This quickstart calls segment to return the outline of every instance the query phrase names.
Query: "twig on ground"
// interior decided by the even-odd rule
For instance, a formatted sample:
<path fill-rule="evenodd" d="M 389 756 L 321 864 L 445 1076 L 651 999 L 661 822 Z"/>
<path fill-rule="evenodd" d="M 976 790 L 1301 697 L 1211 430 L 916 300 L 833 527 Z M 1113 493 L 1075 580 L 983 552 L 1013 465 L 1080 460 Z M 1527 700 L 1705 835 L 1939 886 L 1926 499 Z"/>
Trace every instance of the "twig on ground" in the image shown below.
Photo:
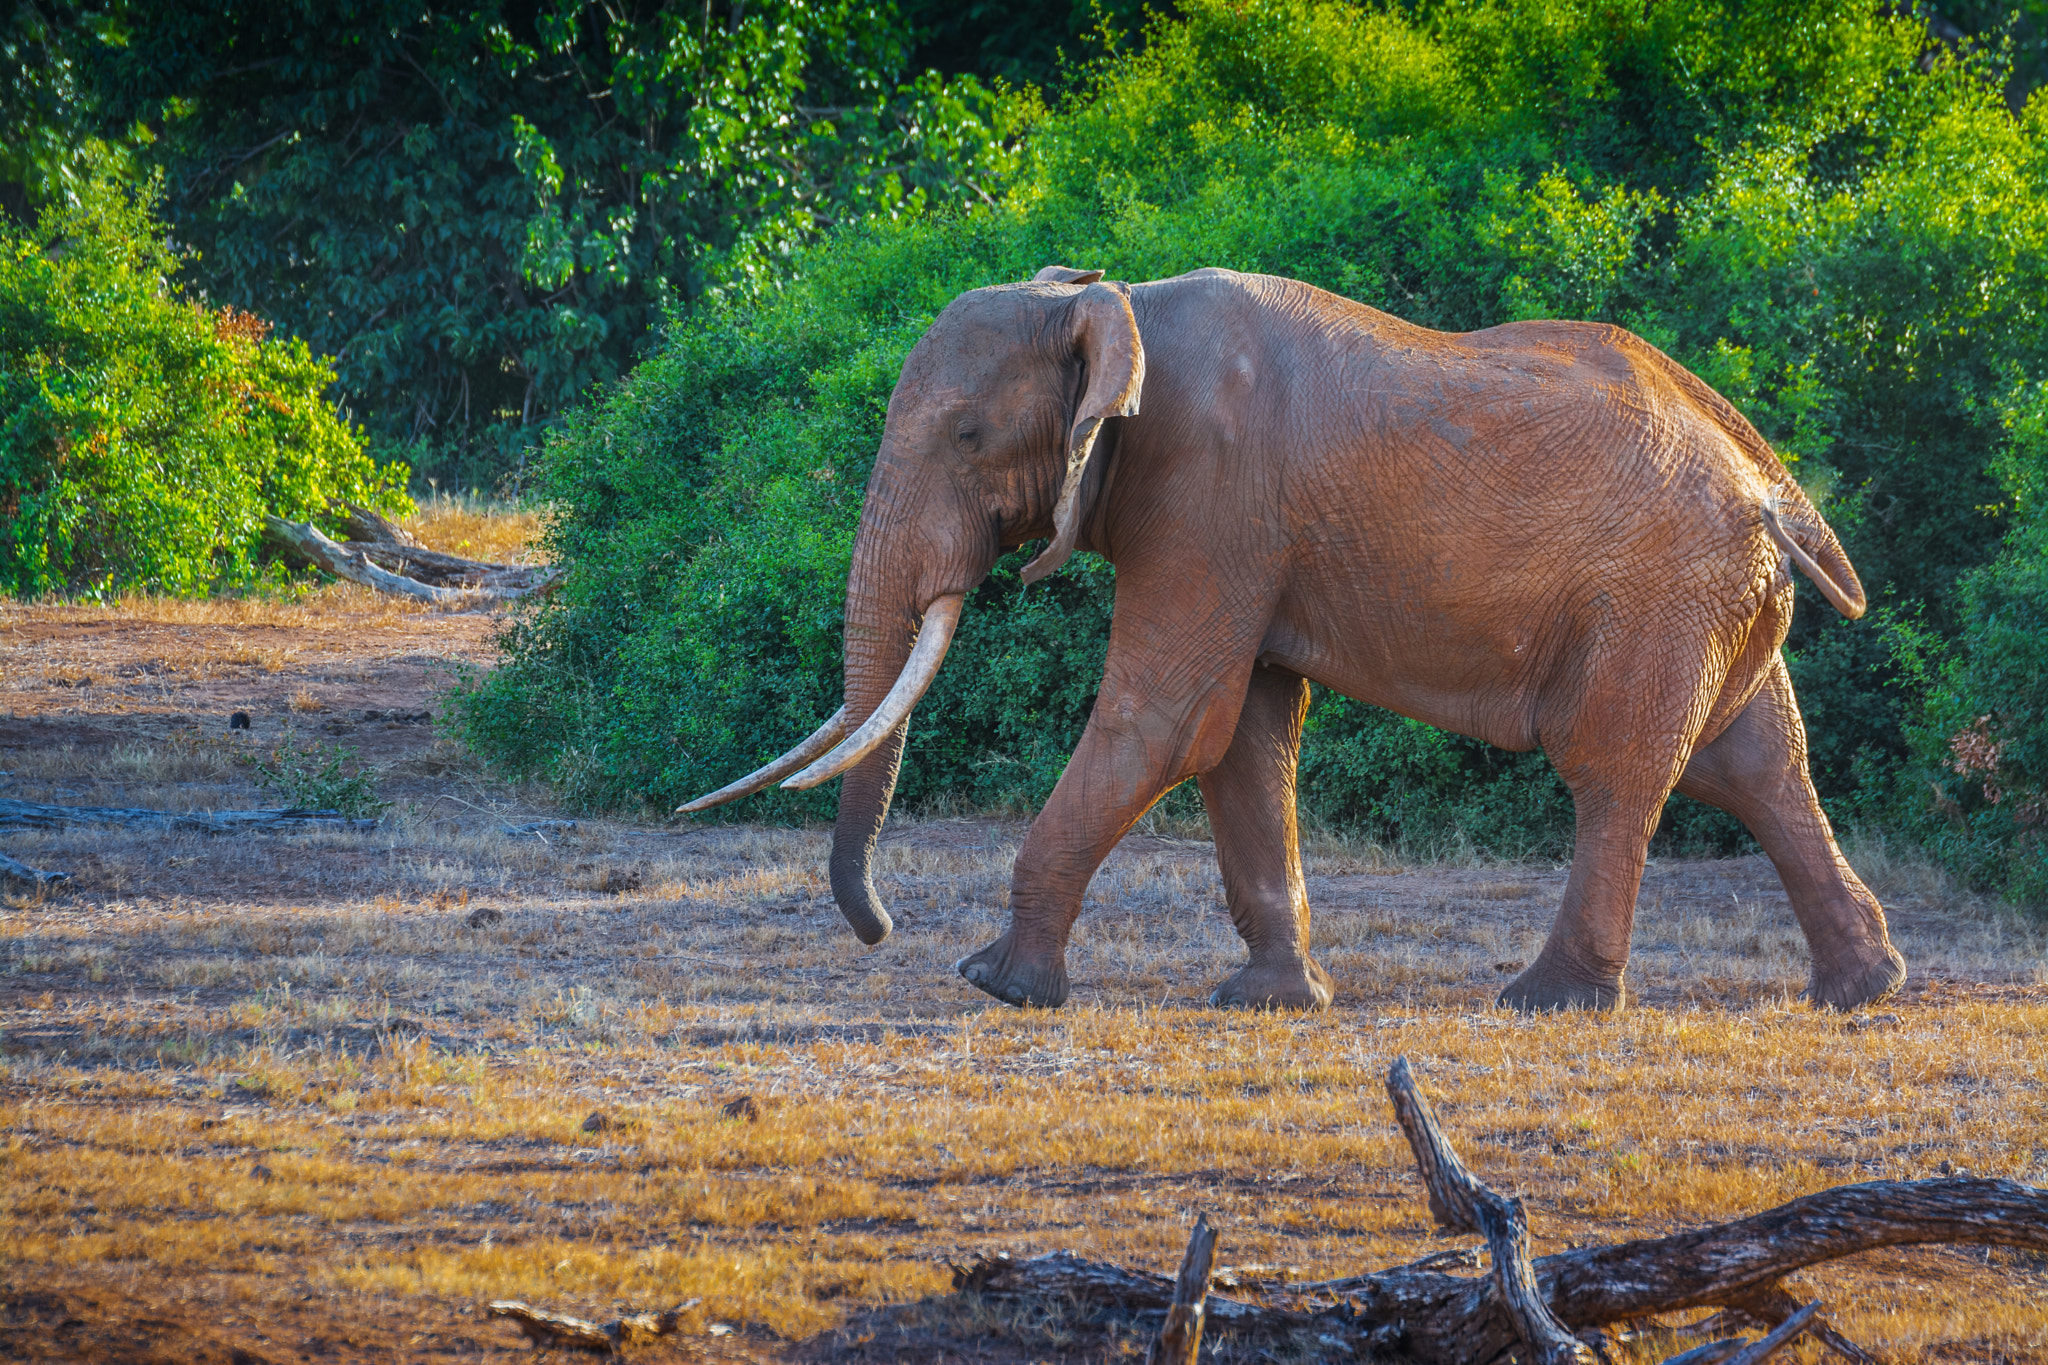
<path fill-rule="evenodd" d="M 1703 1344 L 1666 1359 L 1662 1365 L 1723 1365 L 1747 1346 L 1747 1339 L 1742 1337 L 1731 1337 Z"/>
<path fill-rule="evenodd" d="M 1787 1318 L 1763 1337 L 1739 1351 L 1727 1361 L 1727 1365 L 1760 1365 L 1778 1350 L 1806 1330 L 1810 1322 L 1821 1310 L 1821 1301 L 1814 1300 Z"/>
<path fill-rule="evenodd" d="M 488 1305 L 488 1316 L 508 1318 L 540 1349 L 568 1349 L 603 1355 L 616 1354 L 623 1346 L 674 1334 L 680 1325 L 682 1315 L 702 1301 L 694 1298 L 666 1312 L 631 1315 L 603 1324 L 534 1308 L 520 1301 L 494 1301 Z"/>
<path fill-rule="evenodd" d="M 564 833 L 576 831 L 578 823 L 572 820 L 550 819 L 530 821 L 520 825 L 500 825 L 500 832 L 510 836 L 532 835 L 546 842 L 545 835 L 550 832 Z"/>

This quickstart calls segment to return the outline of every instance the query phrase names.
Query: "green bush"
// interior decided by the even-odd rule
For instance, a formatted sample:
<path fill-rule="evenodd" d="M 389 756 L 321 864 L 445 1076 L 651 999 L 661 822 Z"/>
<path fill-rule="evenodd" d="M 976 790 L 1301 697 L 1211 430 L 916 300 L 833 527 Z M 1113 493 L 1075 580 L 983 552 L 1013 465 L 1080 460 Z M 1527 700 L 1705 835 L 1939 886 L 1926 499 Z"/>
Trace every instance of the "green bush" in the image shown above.
<path fill-rule="evenodd" d="M 188 595 L 255 577 L 264 512 L 300 519 L 321 515 L 331 501 L 348 499 L 394 512 L 406 510 L 403 466 L 377 467 L 323 397 L 334 374 L 300 342 L 269 341 L 265 324 L 246 314 L 181 299 L 169 281 L 179 264 L 151 210 L 151 197 L 102 176 L 84 185 L 77 206 L 46 212 L 32 231 L 0 227 L 0 589 L 20 595 L 62 592 L 101 596 L 136 589 Z"/>
<path fill-rule="evenodd" d="M 1107 63 L 1035 131 L 998 207 L 851 230 L 801 258 L 795 279 L 754 305 L 705 311 L 671 327 L 662 350 L 568 424 L 546 451 L 539 483 L 557 510 L 549 535 L 570 573 L 563 592 L 513 630 L 506 666 L 476 681 L 463 721 L 477 747 L 509 769 L 551 777 L 588 804 L 675 803 L 780 752 L 836 705 L 843 587 L 854 523 L 896 367 L 925 324 L 955 293 L 1062 262 L 1146 280 L 1209 264 L 1295 276 L 1433 327 L 1461 330 L 1540 315 L 1609 319 L 1644 334 L 1727 393 L 1776 445 L 1837 526 L 1883 613 L 1846 624 L 1803 584 L 1791 660 L 1814 723 L 1815 772 L 1838 815 L 1890 814 L 1920 697 L 1891 633 L 1907 619 L 1939 642 L 1963 627 L 1963 582 L 1999 555 L 2000 461 L 2017 457 L 2002 401 L 2048 368 L 2038 310 L 2048 293 L 2048 105 L 2013 118 L 1984 59 L 1930 54 L 1920 22 L 1837 0 L 1613 6 L 1561 0 L 1364 7 L 1318 0 L 1199 0 L 1153 33 L 1142 53 Z M 1111 571 L 1083 560 L 1044 589 L 1018 592 L 1011 559 L 974 598 L 956 652 L 912 723 L 903 799 L 1032 804 L 1044 795 L 1086 716 L 1106 638 Z M 1305 741 L 1304 805 L 1311 815 L 1424 846 L 1462 837 L 1501 852 L 1562 849 L 1570 807 L 1537 757 L 1503 755 L 1366 707 L 1324 698 Z M 1723 846 L 1740 835 L 1719 814 L 1677 802 L 1670 836 L 1689 846 Z M 745 815 L 828 813 L 831 788 L 753 800 Z"/>
<path fill-rule="evenodd" d="M 258 785 L 277 794 L 293 810 L 332 810 L 350 819 L 374 818 L 393 803 L 378 798 L 378 772 L 358 762 L 356 748 L 299 740 L 293 727 L 289 725 L 268 752 L 252 749 L 236 755 L 250 769 Z"/>
<path fill-rule="evenodd" d="M 1962 630 L 1929 689 L 1924 710 L 1911 728 L 1917 762 L 1904 775 L 1908 806 L 1920 809 L 1925 837 L 1952 870 L 1977 887 L 1998 890 L 2021 902 L 2048 906 L 2048 501 L 2048 385 L 2018 387 L 2005 408 L 2014 439 L 1998 469 L 2008 482 L 2012 525 L 1998 559 L 1964 578 L 1959 595 Z"/>
<path fill-rule="evenodd" d="M 548 418 L 633 365 L 667 300 L 695 301 L 714 288 L 745 290 L 785 268 L 789 251 L 836 223 L 968 199 L 1006 165 L 1028 104 L 967 77 L 949 80 L 910 65 L 911 26 L 895 5 L 856 0 L 721 0 L 716 4 L 617 4 L 595 0 L 366 0 L 344 5 L 158 0 L 66 15 L 41 46 L 68 58 L 79 88 L 62 105 L 81 129 L 131 143 L 137 162 L 166 172 L 166 211 L 210 296 L 260 313 L 334 361 L 347 400 L 375 440 L 447 485 L 489 487 L 516 470 Z"/>

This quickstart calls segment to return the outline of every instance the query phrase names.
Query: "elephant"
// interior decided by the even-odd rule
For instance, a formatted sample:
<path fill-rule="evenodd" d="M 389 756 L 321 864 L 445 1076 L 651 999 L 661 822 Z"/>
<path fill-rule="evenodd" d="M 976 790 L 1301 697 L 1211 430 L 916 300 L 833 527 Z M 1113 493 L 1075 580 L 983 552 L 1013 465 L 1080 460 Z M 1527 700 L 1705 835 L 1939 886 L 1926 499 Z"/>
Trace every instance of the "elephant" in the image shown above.
<path fill-rule="evenodd" d="M 1574 800 L 1574 850 L 1561 905 L 1540 953 L 1498 996 L 1516 1010 L 1620 1007 L 1646 847 L 1674 788 L 1736 815 L 1775 864 L 1812 955 L 1808 999 L 1843 1010 L 1885 999 L 1906 977 L 1879 903 L 1842 856 L 1807 771 L 1805 731 L 1781 650 L 1794 608 L 1793 565 L 1847 618 L 1863 613 L 1866 594 L 1838 540 L 1766 440 L 1716 391 L 1643 339 L 1611 324 L 1527 320 L 1462 334 L 1436 332 L 1296 280 L 1210 268 L 1138 285 L 1051 265 L 1030 281 L 975 289 L 948 304 L 907 356 L 891 398 L 852 553 L 845 612 L 843 708 L 782 759 L 681 809 L 701 810 L 771 784 L 803 789 L 844 774 L 829 866 L 836 901 L 862 943 L 879 943 L 893 927 L 870 877 L 911 711 L 939 668 L 966 598 L 1006 548 L 1049 540 L 1022 572 L 1033 583 L 1085 548 L 1115 564 L 1114 611 L 1104 676 L 1082 738 L 1014 860 L 1007 930 L 957 966 L 967 981 L 1010 1005 L 1059 1006 L 1070 993 L 1064 950 L 1091 877 L 1121 837 L 1166 791 L 1192 776 L 1210 815 L 1228 910 L 1250 956 L 1210 997 L 1219 1006 L 1312 1009 L 1330 1004 L 1332 979 L 1312 957 L 1296 808 L 1297 756 L 1312 684 L 1515 752 L 1541 747 Z"/>

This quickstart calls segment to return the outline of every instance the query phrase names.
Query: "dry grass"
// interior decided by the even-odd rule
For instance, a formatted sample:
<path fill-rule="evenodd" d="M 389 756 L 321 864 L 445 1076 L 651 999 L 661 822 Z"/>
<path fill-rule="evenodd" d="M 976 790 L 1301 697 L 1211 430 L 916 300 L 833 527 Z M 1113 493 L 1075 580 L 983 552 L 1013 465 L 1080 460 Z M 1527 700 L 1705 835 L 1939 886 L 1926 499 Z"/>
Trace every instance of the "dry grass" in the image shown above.
<path fill-rule="evenodd" d="M 1369 859 L 1325 848 L 1312 863 L 1319 953 L 1344 986 L 1337 1010 L 1318 1018 L 1226 1016 L 1200 1002 L 1237 957 L 1207 848 L 1159 842 L 1118 853 L 1099 878 L 1073 952 L 1078 1007 L 1048 1015 L 992 1007 L 951 976 L 949 962 L 997 931 L 1017 828 L 970 821 L 899 828 L 879 861 L 900 934 L 878 950 L 859 950 L 828 904 L 820 832 L 735 829 L 664 834 L 599 824 L 544 842 L 421 809 L 374 834 L 228 845 L 72 835 L 12 840 L 16 857 L 91 866 L 109 891 L 16 906 L 0 927 L 0 973 L 14 1000 L 0 1117 L 12 1203 L 0 1220 L 0 1253 L 24 1272 L 89 1280 L 127 1266 L 296 1277 L 317 1293 L 400 1303 L 437 1331 L 456 1305 L 512 1296 L 598 1314 L 701 1297 L 690 1330 L 725 1322 L 799 1339 L 843 1323 L 849 1311 L 943 1294 L 949 1257 L 1058 1248 L 1166 1267 L 1198 1206 L 1225 1219 L 1227 1256 L 1334 1274 L 1439 1248 L 1379 1087 L 1391 1058 L 1408 1053 L 1470 1160 L 1530 1203 L 1542 1249 L 1692 1226 L 1856 1179 L 1925 1177 L 1952 1167 L 2048 1184 L 2048 1012 L 2040 931 L 1965 901 L 1900 903 L 1901 938 L 1925 989 L 1876 1016 L 1820 1017 L 1791 1002 L 1803 971 L 1797 940 L 1756 863 L 1654 868 L 1643 907 L 1636 989 L 1658 1004 L 1611 1018 L 1522 1019 L 1489 1009 L 1498 961 L 1537 942 L 1563 875 L 1553 870 L 1349 869 Z M 1897 1360 L 1961 1351 L 2048 1360 L 2048 1275 L 2038 1260 L 1925 1250 L 1872 1256 L 1810 1277 L 1848 1308 L 1837 1322 Z M 738 1094 L 755 1097 L 755 1124 L 720 1112 Z"/>
<path fill-rule="evenodd" d="M 1306 848 L 1316 952 L 1340 984 L 1336 1009 L 1313 1018 L 1223 1015 L 1203 1002 L 1241 958 L 1201 823 L 1158 821 L 1124 844 L 1095 882 L 1071 955 L 1076 1001 L 1060 1014 L 1009 1012 L 959 982 L 950 963 L 999 932 L 1021 820 L 896 822 L 876 872 L 900 928 L 884 946 L 860 949 L 829 902 L 822 831 L 608 824 L 515 838 L 503 826 L 547 813 L 529 794 L 496 788 L 422 726 L 349 721 L 377 760 L 399 805 L 374 832 L 228 841 L 89 830 L 5 836 L 8 854 L 77 875 L 73 893 L 0 904 L 0 1300 L 0 1353 L 95 1360 L 526 1357 L 513 1331 L 476 1319 L 481 1301 L 511 1296 L 597 1317 L 699 1297 L 676 1351 L 725 1358 L 1109 1358 L 1131 1339 L 1057 1306 L 1023 1312 L 947 1295 L 947 1262 L 982 1251 L 1059 1249 L 1170 1268 L 1197 1208 L 1224 1223 L 1224 1257 L 1335 1275 L 1441 1249 L 1380 1088 L 1387 1064 L 1405 1052 L 1472 1166 L 1527 1201 L 1541 1251 L 1717 1221 L 1836 1183 L 1956 1169 L 2048 1183 L 2048 947 L 2041 927 L 1959 894 L 1935 872 L 1881 844 L 1851 850 L 1890 910 L 1915 981 L 1883 1011 L 1838 1019 L 1799 1006 L 1805 952 L 1763 860 L 1654 864 L 1640 899 L 1633 1009 L 1617 1017 L 1520 1019 L 1491 1009 L 1492 993 L 1540 944 L 1566 876 L 1554 866 L 1399 865 L 1382 850 L 1319 834 Z M 161 733 L 134 727 L 159 682 L 172 710 L 262 687 L 258 731 L 291 722 L 299 693 L 392 708 L 395 694 L 356 694 L 465 618 L 402 616 L 340 630 L 165 623 L 137 612 L 7 618 L 65 649 L 8 678 L 10 707 L 94 729 L 0 754 L 11 796 L 175 807 L 256 805 L 225 728 Z M 2048 1361 L 2048 1261 L 1998 1252 L 1927 1249 L 1873 1254 L 1807 1276 L 1842 1328 L 1892 1360 Z M 179 673 L 129 675 L 183 629 L 198 657 Z M 96 676 L 86 688 L 47 680 L 66 667 Z M 757 1123 L 722 1112 L 747 1094 Z"/>
<path fill-rule="evenodd" d="M 26 623 L 83 623 L 114 619 L 125 623 L 173 626 L 266 627 L 293 630 L 375 629 L 432 612 L 432 608 L 415 600 L 388 596 L 357 584 L 338 581 L 306 593 L 187 599 L 134 593 L 107 604 L 73 602 L 57 599 L 26 603 L 0 599 L 0 630 Z M 204 652 L 193 652 L 190 662 L 215 666 L 229 662 Z"/>
<path fill-rule="evenodd" d="M 533 543 L 539 535 L 543 514 L 538 510 L 439 492 L 420 503 L 418 512 L 403 523 L 427 548 L 467 558 L 498 563 L 534 563 L 542 561 Z"/>

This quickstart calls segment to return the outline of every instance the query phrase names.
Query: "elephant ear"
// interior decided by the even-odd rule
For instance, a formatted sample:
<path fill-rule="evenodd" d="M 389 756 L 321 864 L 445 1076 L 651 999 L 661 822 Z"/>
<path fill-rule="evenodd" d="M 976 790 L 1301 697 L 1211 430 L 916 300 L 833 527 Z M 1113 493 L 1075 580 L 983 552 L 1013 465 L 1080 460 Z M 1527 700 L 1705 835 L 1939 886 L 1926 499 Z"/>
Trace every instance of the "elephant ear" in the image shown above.
<path fill-rule="evenodd" d="M 1072 285 L 1088 285 L 1099 281 L 1105 273 L 1100 270 L 1082 271 L 1055 264 L 1046 266 L 1034 275 L 1033 282 Z"/>
<path fill-rule="evenodd" d="M 1086 386 L 1070 427 L 1063 481 L 1054 514 L 1054 535 L 1049 545 L 1022 570 L 1023 583 L 1032 584 L 1058 570 L 1073 552 L 1084 516 L 1082 492 L 1088 464 L 1103 422 L 1107 417 L 1137 415 L 1145 365 L 1142 341 L 1125 291 L 1092 282 L 1072 300 L 1070 341 L 1073 357 L 1083 371 Z"/>

